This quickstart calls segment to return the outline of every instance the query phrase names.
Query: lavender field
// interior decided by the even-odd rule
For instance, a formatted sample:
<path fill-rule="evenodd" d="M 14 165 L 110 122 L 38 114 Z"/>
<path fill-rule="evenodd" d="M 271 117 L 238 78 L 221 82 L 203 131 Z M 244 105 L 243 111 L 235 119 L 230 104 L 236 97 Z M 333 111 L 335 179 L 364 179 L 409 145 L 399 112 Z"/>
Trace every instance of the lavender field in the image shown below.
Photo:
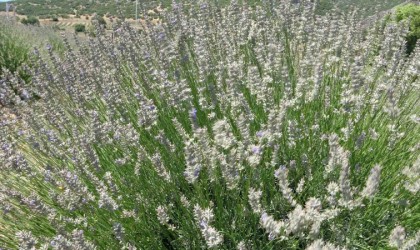
<path fill-rule="evenodd" d="M 63 35 L 59 42 L 52 34 L 48 43 L 34 42 L 31 48 L 21 46 L 31 54 L 15 71 L 0 69 L 0 249 L 279 249 L 418 249 L 420 241 L 420 45 L 407 52 L 406 37 L 410 30 L 409 21 L 393 21 L 390 16 L 367 23 L 358 17 L 358 10 L 317 15 L 313 1 L 278 0 L 251 7 L 235 1 L 221 9 L 212 2 L 199 1 L 188 6 L 176 3 L 160 14 L 161 24 L 147 23 L 140 29 L 123 22 L 114 23 L 112 33 L 97 25 L 95 37 Z"/>

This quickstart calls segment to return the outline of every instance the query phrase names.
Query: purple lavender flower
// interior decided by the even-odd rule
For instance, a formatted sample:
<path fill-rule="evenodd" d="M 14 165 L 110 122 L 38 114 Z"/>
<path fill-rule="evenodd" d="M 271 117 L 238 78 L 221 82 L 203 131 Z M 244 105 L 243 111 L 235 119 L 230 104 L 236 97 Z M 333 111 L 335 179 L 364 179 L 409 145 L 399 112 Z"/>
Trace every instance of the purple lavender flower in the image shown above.
<path fill-rule="evenodd" d="M 257 146 L 252 146 L 252 152 L 255 154 L 260 154 L 261 152 L 261 147 Z"/>
<path fill-rule="evenodd" d="M 208 224 L 205 222 L 207 221 L 201 220 L 199 224 L 201 229 L 203 229 L 207 228 Z"/>
<path fill-rule="evenodd" d="M 286 171 L 287 169 L 285 165 L 282 165 L 278 168 L 280 169 L 275 170 L 274 176 L 277 178 L 280 176 L 281 171 Z"/>
<path fill-rule="evenodd" d="M 28 91 L 24 89 L 24 90 L 21 91 L 20 96 L 22 100 L 28 100 L 30 97 L 30 95 Z"/>
<path fill-rule="evenodd" d="M 198 167 L 194 170 L 193 174 L 195 178 L 196 177 L 197 178 L 199 174 L 201 169 L 201 165 L 200 166 L 196 166 Z"/>
<path fill-rule="evenodd" d="M 196 119 L 197 117 L 197 110 L 194 108 L 192 108 L 190 112 L 190 116 L 192 119 Z"/>
<path fill-rule="evenodd" d="M 158 35 L 158 37 L 157 37 L 159 41 L 161 41 L 165 40 L 166 36 L 164 32 L 160 32 Z"/>
<path fill-rule="evenodd" d="M 200 6 L 201 9 L 203 10 L 207 9 L 208 6 L 207 3 L 202 3 Z"/>

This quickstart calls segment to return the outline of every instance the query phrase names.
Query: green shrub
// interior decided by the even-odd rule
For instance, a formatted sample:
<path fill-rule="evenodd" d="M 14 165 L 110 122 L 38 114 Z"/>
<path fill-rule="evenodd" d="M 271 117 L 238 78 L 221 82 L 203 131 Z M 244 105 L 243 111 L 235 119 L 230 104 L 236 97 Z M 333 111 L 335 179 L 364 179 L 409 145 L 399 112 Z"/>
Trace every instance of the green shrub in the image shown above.
<path fill-rule="evenodd" d="M 86 26 L 83 24 L 77 24 L 73 27 L 75 27 L 75 31 L 76 33 L 85 32 L 86 30 Z"/>
<path fill-rule="evenodd" d="M 28 18 L 24 18 L 21 20 L 21 24 L 22 23 L 26 25 L 37 25 L 39 26 L 40 24 L 39 19 L 33 16 L 29 16 Z"/>
<path fill-rule="evenodd" d="M 57 16 L 53 16 L 52 19 L 52 21 L 56 22 L 60 21 L 59 20 Z"/>
<path fill-rule="evenodd" d="M 406 38 L 407 44 L 407 53 L 410 54 L 414 49 L 417 41 L 420 37 L 420 5 L 412 4 L 408 4 L 398 8 L 396 12 L 396 20 L 399 22 L 403 20 L 409 20 L 409 32 Z"/>

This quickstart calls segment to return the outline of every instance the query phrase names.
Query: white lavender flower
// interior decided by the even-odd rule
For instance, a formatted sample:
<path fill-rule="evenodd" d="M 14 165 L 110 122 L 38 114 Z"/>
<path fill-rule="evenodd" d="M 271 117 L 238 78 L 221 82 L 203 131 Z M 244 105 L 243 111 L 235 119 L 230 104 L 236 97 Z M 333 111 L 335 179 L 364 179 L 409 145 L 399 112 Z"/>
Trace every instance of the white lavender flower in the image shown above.
<path fill-rule="evenodd" d="M 202 230 L 202 233 L 208 247 L 211 248 L 215 247 L 219 245 L 223 242 L 223 237 L 221 233 L 219 232 L 214 228 L 210 226 L 209 226 Z"/>
<path fill-rule="evenodd" d="M 16 233 L 16 237 L 18 238 L 19 246 L 20 249 L 26 249 L 31 250 L 36 249 L 37 239 L 33 236 L 32 232 L 28 231 L 20 231 Z"/>
<path fill-rule="evenodd" d="M 172 224 L 170 223 L 170 219 L 167 210 L 167 208 L 163 206 L 158 206 L 156 209 L 157 217 L 160 224 L 166 226 L 171 230 L 173 231 L 177 228 Z"/>
<path fill-rule="evenodd" d="M 247 246 L 246 242 L 242 240 L 242 241 L 239 242 L 236 248 L 238 250 L 248 250 L 249 248 Z"/>
<path fill-rule="evenodd" d="M 103 187 L 98 190 L 99 192 L 99 199 L 98 204 L 99 208 L 106 208 L 110 210 L 117 210 L 119 207 L 115 200 L 110 196 L 106 187 Z"/>
<path fill-rule="evenodd" d="M 346 248 L 336 246 L 333 244 L 329 242 L 325 242 L 321 239 L 318 239 L 314 241 L 305 249 L 308 250 L 345 250 Z"/>
<path fill-rule="evenodd" d="M 269 240 L 273 240 L 281 233 L 285 226 L 285 224 L 281 221 L 276 221 L 273 217 L 269 215 L 265 212 L 264 211 L 261 215 L 260 220 L 260 226 L 268 232 L 268 238 Z"/>
<path fill-rule="evenodd" d="M 263 150 L 262 146 L 258 145 L 250 145 L 249 147 L 247 160 L 250 165 L 250 166 L 255 167 L 260 163 L 263 151 Z"/>
<path fill-rule="evenodd" d="M 184 172 L 184 175 L 186 179 L 189 183 L 194 183 L 198 179 L 200 172 L 202 168 L 202 165 L 200 161 L 201 156 L 200 158 L 199 152 L 200 150 L 198 146 L 193 140 L 189 140 L 187 143 L 186 141 L 185 150 L 186 168 Z"/>
<path fill-rule="evenodd" d="M 404 186 L 407 190 L 414 194 L 418 193 L 420 190 L 420 157 L 418 157 L 412 166 L 408 166 L 403 169 L 402 172 L 405 175 L 406 179 Z"/>
<path fill-rule="evenodd" d="M 191 204 L 188 199 L 185 195 L 181 195 L 181 202 L 186 208 L 190 207 Z"/>
<path fill-rule="evenodd" d="M 401 248 L 401 249 L 406 250 L 412 250 L 417 249 L 420 243 L 420 230 L 416 232 L 414 236 L 405 241 Z"/>
<path fill-rule="evenodd" d="M 367 198 L 372 199 L 375 194 L 377 191 L 379 186 L 380 178 L 381 166 L 377 164 L 371 170 L 371 172 L 368 178 L 364 189 L 362 190 L 361 195 L 363 197 Z"/>
<path fill-rule="evenodd" d="M 56 250 L 66 249 L 70 249 L 75 247 L 71 241 L 66 237 L 60 234 L 56 236 L 50 241 L 50 247 L 52 247 L 52 249 L 58 249 Z"/>
<path fill-rule="evenodd" d="M 71 238 L 73 242 L 75 249 L 82 249 L 91 250 L 95 250 L 96 248 L 93 243 L 85 239 L 84 232 L 83 230 L 80 230 L 74 229 L 71 234 Z"/>
<path fill-rule="evenodd" d="M 344 150 L 339 144 L 339 139 L 338 135 L 334 134 L 331 134 L 328 139 L 329 140 L 329 144 L 330 150 L 328 163 L 326 167 L 325 173 L 328 174 L 334 170 L 337 166 L 341 165 L 341 160 L 343 159 L 344 155 Z"/>
<path fill-rule="evenodd" d="M 306 212 L 299 203 L 293 211 L 292 211 L 288 214 L 289 222 L 287 226 L 287 234 L 296 233 L 300 232 L 308 228 L 308 227 L 311 223 L 311 219 Z"/>
<path fill-rule="evenodd" d="M 297 194 L 298 193 L 302 193 L 304 188 L 305 183 L 305 179 L 303 178 L 301 178 L 296 189 Z"/>
<path fill-rule="evenodd" d="M 280 186 L 283 196 L 292 206 L 296 206 L 297 203 L 294 198 L 293 195 L 291 188 L 289 187 L 289 183 L 287 178 L 288 168 L 287 170 L 286 166 L 280 166 L 280 168 L 276 170 L 274 175 L 278 180 L 278 185 Z"/>
<path fill-rule="evenodd" d="M 389 238 L 389 244 L 391 247 L 395 247 L 399 249 L 401 248 L 405 240 L 406 236 L 405 229 L 401 226 L 397 226 L 392 230 L 390 235 Z"/>
<path fill-rule="evenodd" d="M 329 195 L 328 194 L 327 201 L 328 201 L 330 205 L 335 206 L 337 203 L 337 195 L 340 191 L 338 184 L 335 182 L 330 182 L 327 187 L 327 191 Z"/>
<path fill-rule="evenodd" d="M 123 226 L 120 223 L 116 222 L 118 223 L 114 223 L 112 227 L 115 238 L 120 242 L 122 242 L 124 240 L 125 234 L 125 230 Z"/>
<path fill-rule="evenodd" d="M 248 201 L 254 213 L 261 213 L 262 211 L 261 201 L 260 200 L 262 195 L 262 191 L 261 190 L 257 190 L 253 188 L 250 188 L 248 195 Z"/>
<path fill-rule="evenodd" d="M 350 183 L 350 165 L 349 161 L 350 153 L 349 151 L 342 151 L 340 157 L 341 157 L 340 161 L 341 167 L 339 179 L 339 184 L 340 190 L 342 195 L 340 200 L 343 205 L 348 206 L 352 201 L 352 195 Z"/>
<path fill-rule="evenodd" d="M 162 160 L 161 156 L 159 153 L 155 153 L 151 159 L 151 160 L 153 163 L 155 168 L 158 175 L 164 179 L 164 180 L 169 181 L 171 180 L 171 176 L 169 172 L 167 171 L 163 161 Z"/>
<path fill-rule="evenodd" d="M 225 120 L 219 120 L 214 124 L 213 129 L 215 135 L 214 139 L 216 144 L 222 148 L 224 149 L 228 149 L 234 144 L 234 140 L 229 123 Z"/>
<path fill-rule="evenodd" d="M 223 242 L 223 235 L 219 232 L 213 227 L 209 225 L 212 221 L 214 217 L 214 216 L 210 208 L 205 209 L 203 210 L 197 203 L 194 207 L 194 216 L 197 223 L 205 240 L 208 247 L 210 248 L 215 247 L 219 245 Z"/>

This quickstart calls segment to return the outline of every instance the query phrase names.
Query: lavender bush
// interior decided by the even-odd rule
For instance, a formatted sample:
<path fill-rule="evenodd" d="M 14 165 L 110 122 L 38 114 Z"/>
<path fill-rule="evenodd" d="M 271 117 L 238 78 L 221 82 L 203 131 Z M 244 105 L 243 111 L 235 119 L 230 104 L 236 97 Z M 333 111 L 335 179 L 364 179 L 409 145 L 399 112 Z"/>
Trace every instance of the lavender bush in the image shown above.
<path fill-rule="evenodd" d="M 33 26 L 29 27 L 18 23 L 16 19 L 9 17 L 0 16 L 0 98 L 0 109 L 5 106 L 8 107 L 12 105 L 16 102 L 16 98 L 22 100 L 28 100 L 29 94 L 27 87 L 31 77 L 27 72 L 27 68 L 31 66 L 31 51 L 34 46 L 43 47 L 48 44 L 49 48 L 63 57 L 64 46 L 60 36 L 47 27 L 39 27 Z M 19 75 L 19 78 L 13 78 L 13 74 Z"/>
<path fill-rule="evenodd" d="M 222 10 L 203 0 L 187 8 L 174 2 L 170 11 L 161 13 L 162 25 L 148 24 L 138 31 L 124 23 L 116 25 L 112 38 L 100 33 L 88 42 L 76 42 L 76 46 L 68 46 L 64 59 L 51 52 L 48 58 L 35 51 L 35 67 L 31 69 L 32 90 L 42 98 L 35 103 L 19 102 L 14 114 L 5 115 L 0 128 L 0 208 L 0 246 L 13 249 L 359 249 L 415 249 L 420 240 L 419 88 L 420 52 L 418 47 L 406 58 L 404 38 L 408 31 L 407 23 L 378 23 L 364 30 L 355 13 L 334 13 L 324 16 L 315 16 L 312 1 L 281 1 L 253 8 L 233 2 Z"/>

